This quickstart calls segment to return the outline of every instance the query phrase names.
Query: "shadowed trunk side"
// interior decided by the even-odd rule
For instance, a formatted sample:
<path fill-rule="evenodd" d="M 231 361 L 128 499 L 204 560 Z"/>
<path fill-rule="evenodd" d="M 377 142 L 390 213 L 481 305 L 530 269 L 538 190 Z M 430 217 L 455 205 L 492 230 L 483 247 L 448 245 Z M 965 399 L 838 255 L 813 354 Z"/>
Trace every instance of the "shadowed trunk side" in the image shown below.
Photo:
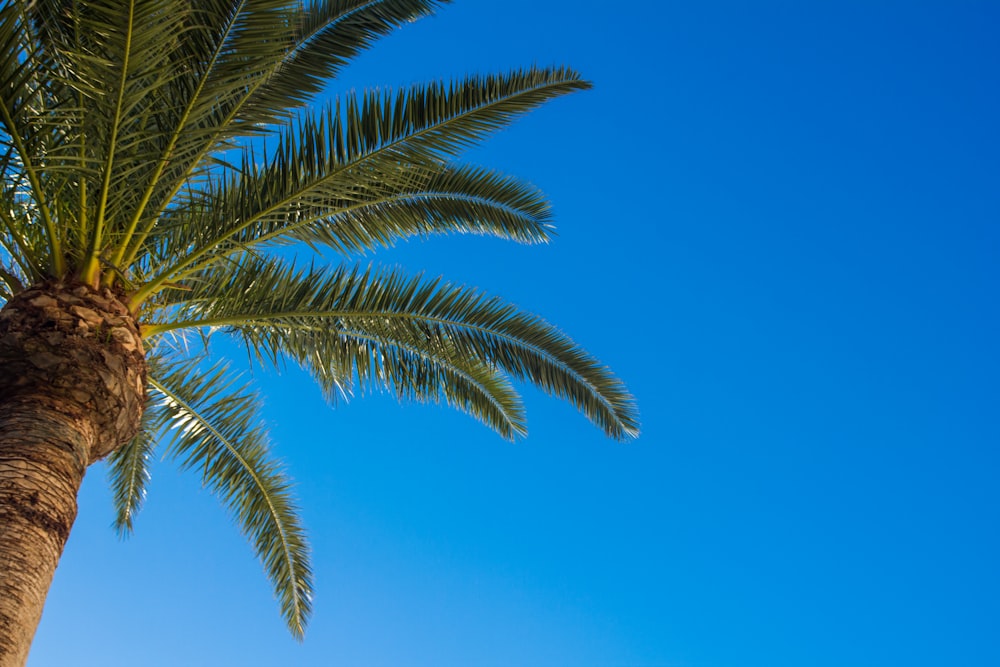
<path fill-rule="evenodd" d="M 76 497 L 85 469 L 77 453 L 88 446 L 92 435 L 61 413 L 28 401 L 0 405 L 0 667 L 18 667 L 25 663 L 33 635 L 40 619 L 47 592 L 77 511 Z"/>
<path fill-rule="evenodd" d="M 129 311 L 111 291 L 52 282 L 37 285 L 13 297 L 0 312 L 0 667 L 19 667 L 25 663 L 46 595 L 77 512 L 76 497 L 87 466 L 131 439 L 138 430 L 145 393 L 146 370 L 139 331 Z"/>

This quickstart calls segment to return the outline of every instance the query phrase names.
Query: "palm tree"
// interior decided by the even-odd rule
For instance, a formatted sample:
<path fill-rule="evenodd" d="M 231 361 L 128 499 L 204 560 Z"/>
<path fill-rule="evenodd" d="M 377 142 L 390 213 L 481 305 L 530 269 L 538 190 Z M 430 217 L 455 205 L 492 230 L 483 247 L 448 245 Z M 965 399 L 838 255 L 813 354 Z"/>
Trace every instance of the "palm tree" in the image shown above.
<path fill-rule="evenodd" d="M 158 444 L 180 465 L 197 473 L 228 507 L 260 557 L 291 632 L 300 637 L 310 611 L 311 581 L 307 544 L 285 473 L 270 455 L 252 389 L 204 350 L 213 333 L 234 338 L 264 365 L 298 364 L 311 374 L 331 400 L 356 388 L 386 388 L 405 400 L 442 401 L 472 415 L 508 439 L 525 433 L 524 409 L 511 381 L 528 381 L 573 404 L 613 439 L 638 433 L 633 401 L 620 382 L 563 334 L 540 319 L 469 287 L 356 264 L 357 255 L 409 237 L 451 232 L 487 234 L 526 243 L 546 242 L 550 233 L 548 204 L 536 189 L 507 175 L 456 161 L 462 152 L 541 103 L 589 85 L 570 69 L 536 68 L 410 88 L 343 95 L 318 108 L 306 106 L 353 58 L 380 36 L 437 8 L 436 0 L 6 0 L 0 8 L 0 539 L 0 666 L 23 664 L 58 560 L 76 515 L 76 496 L 87 466 L 106 458 L 121 533 L 129 533 L 144 496 L 148 462 Z M 313 258 L 306 264 L 294 260 L 296 250 Z M 323 251 L 338 261 L 323 265 Z"/>

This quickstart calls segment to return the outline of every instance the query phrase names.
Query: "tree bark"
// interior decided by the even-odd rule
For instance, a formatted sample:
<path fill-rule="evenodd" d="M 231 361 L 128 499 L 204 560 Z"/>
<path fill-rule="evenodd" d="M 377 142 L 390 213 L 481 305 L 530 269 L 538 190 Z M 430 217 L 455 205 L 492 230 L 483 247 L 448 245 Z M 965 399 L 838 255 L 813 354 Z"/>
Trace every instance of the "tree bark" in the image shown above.
<path fill-rule="evenodd" d="M 21 667 L 25 662 L 52 578 L 76 515 L 76 498 L 86 467 L 131 439 L 138 431 L 145 394 L 146 368 L 138 326 L 124 304 L 109 289 L 95 290 L 87 286 L 51 282 L 34 286 L 13 297 L 0 312 L 0 667 Z"/>
<path fill-rule="evenodd" d="M 32 404 L 11 402 L 0 407 L 0 666 L 19 667 L 26 662 L 31 641 L 40 619 L 46 595 L 77 512 L 77 495 L 85 470 L 80 454 L 88 450 L 93 436 L 58 412 Z"/>

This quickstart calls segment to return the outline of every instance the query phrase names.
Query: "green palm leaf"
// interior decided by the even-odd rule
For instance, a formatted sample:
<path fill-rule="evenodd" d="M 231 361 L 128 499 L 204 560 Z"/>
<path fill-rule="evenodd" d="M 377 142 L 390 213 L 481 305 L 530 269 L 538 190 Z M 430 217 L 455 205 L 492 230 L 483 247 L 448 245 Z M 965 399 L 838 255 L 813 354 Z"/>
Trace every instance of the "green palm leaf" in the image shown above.
<path fill-rule="evenodd" d="M 292 47 L 283 53 L 280 61 L 263 83 L 253 91 L 239 117 L 240 122 L 263 124 L 287 117 L 288 110 L 302 104 L 324 88 L 349 62 L 377 39 L 403 24 L 431 14 L 441 0 L 321 0 L 306 4 L 296 21 L 291 40 Z"/>
<path fill-rule="evenodd" d="M 184 49 L 173 57 L 186 66 L 170 87 L 167 103 L 184 100 L 175 118 L 166 124 L 170 129 L 159 158 L 149 162 L 157 165 L 133 215 L 127 236 L 141 226 L 142 231 L 117 254 L 116 263 L 132 261 L 190 175 L 216 164 L 218 150 L 231 150 L 235 138 L 261 133 L 263 128 L 288 119 L 289 110 L 304 103 L 349 61 L 375 39 L 401 24 L 429 13 L 438 2 L 423 0 L 326 0 L 303 5 L 280 0 L 244 0 L 227 3 L 206 3 L 198 17 L 205 22 L 193 25 L 192 37 L 184 42 Z"/>
<path fill-rule="evenodd" d="M 292 224 L 287 225 L 279 238 L 332 247 L 345 254 L 364 252 L 378 245 L 390 246 L 397 240 L 411 236 L 450 232 L 488 235 L 524 243 L 548 242 L 552 232 L 549 204 L 540 191 L 508 176 L 469 166 L 444 166 L 417 188 L 388 190 L 365 202 L 342 201 L 332 216 L 318 211 L 315 219 L 303 214 Z"/>
<path fill-rule="evenodd" d="M 108 478 L 111 489 L 115 515 L 113 526 L 121 538 L 130 535 L 134 530 L 134 521 L 145 500 L 147 486 L 150 480 L 149 466 L 158 441 L 154 425 L 159 419 L 156 402 L 148 402 L 140 431 L 132 440 L 112 453 L 108 458 Z"/>
<path fill-rule="evenodd" d="M 174 308 L 170 320 L 150 328 L 151 333 L 198 327 L 234 327 L 256 350 L 264 350 L 272 359 L 289 350 L 324 383 L 350 384 L 353 375 L 393 378 L 383 369 L 396 359 L 388 355 L 407 346 L 427 354 L 476 360 L 490 369 L 533 382 L 547 392 L 570 401 L 611 437 L 621 439 L 634 436 L 639 429 L 633 401 L 620 381 L 562 333 L 538 317 L 517 311 L 514 307 L 469 288 L 440 281 L 406 277 L 396 271 L 347 269 L 301 271 L 278 260 L 262 260 L 249 256 L 240 263 L 221 265 L 210 274 L 198 276 L 191 291 L 172 291 L 167 298 Z"/>
<path fill-rule="evenodd" d="M 3 152 L 0 168 L 4 177 L 4 205 L 1 217 L 8 241 L 24 255 L 25 263 L 38 273 L 32 277 L 38 280 L 43 274 L 44 266 L 51 263 L 53 269 L 59 269 L 62 263 L 60 252 L 60 234 L 50 209 L 39 157 L 46 153 L 52 137 L 49 129 L 32 121 L 50 100 L 51 96 L 40 94 L 39 80 L 54 73 L 45 54 L 30 38 L 29 19 L 22 4 L 5 4 L 0 10 L 0 148 Z M 44 229 L 43 236 L 44 243 L 33 243 L 24 239 L 27 235 L 12 212 L 20 208 L 27 208 Z"/>
<path fill-rule="evenodd" d="M 287 624 L 294 636 L 301 638 L 311 609 L 312 580 L 306 536 L 300 524 L 291 492 L 291 483 L 270 455 L 266 434 L 259 421 L 256 397 L 237 381 L 225 364 L 216 364 L 203 370 L 195 360 L 164 365 L 149 383 L 157 396 L 157 426 L 166 430 L 170 443 L 169 453 L 186 468 L 199 470 L 204 484 L 213 490 L 227 506 L 255 549 L 273 586 Z"/>
<path fill-rule="evenodd" d="M 451 85 L 416 86 L 400 95 L 372 92 L 360 98 L 352 97 L 319 119 L 307 119 L 284 134 L 275 156 L 259 168 L 249 155 L 231 182 L 210 192 L 211 205 L 196 208 L 200 215 L 194 224 L 166 226 L 169 246 L 185 250 L 184 256 L 171 263 L 138 292 L 137 298 L 145 299 L 165 282 L 176 282 L 211 264 L 217 257 L 243 251 L 245 247 L 281 237 L 289 228 L 297 228 L 337 214 L 344 203 L 377 204 L 381 199 L 400 193 L 424 191 L 431 184 L 442 185 L 448 168 L 443 161 L 509 124 L 514 118 L 554 97 L 589 87 L 576 73 L 564 68 L 524 70 L 497 76 L 473 77 Z"/>

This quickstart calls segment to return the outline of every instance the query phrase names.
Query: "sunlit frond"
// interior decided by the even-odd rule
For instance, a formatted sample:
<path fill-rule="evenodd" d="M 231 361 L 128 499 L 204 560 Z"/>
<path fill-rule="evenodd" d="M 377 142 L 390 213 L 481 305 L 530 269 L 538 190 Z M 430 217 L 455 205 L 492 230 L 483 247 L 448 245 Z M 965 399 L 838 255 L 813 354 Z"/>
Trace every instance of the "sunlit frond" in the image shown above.
<path fill-rule="evenodd" d="M 329 369 L 313 372 L 324 384 L 335 381 L 348 386 L 353 377 L 385 376 L 387 382 L 393 379 L 386 369 L 399 359 L 405 369 L 408 358 L 391 356 L 408 346 L 434 354 L 475 360 L 489 368 L 535 384 L 551 394 L 568 400 L 611 437 L 622 439 L 636 435 L 639 425 L 633 402 L 620 381 L 562 333 L 544 321 L 473 289 L 439 280 L 406 277 L 397 271 L 350 268 L 299 270 L 278 260 L 263 260 L 248 256 L 241 263 L 221 265 L 212 273 L 198 277 L 190 291 L 173 291 L 168 298 L 176 308 L 171 321 L 153 328 L 153 332 L 189 327 L 234 327 L 245 337 L 253 348 L 276 358 L 284 351 L 309 366 Z"/>
<path fill-rule="evenodd" d="M 113 452 L 108 458 L 107 472 L 115 513 L 113 525 L 120 537 L 129 536 L 134 530 L 134 521 L 145 500 L 147 486 L 150 480 L 149 466 L 156 447 L 158 434 L 154 432 L 155 426 L 160 419 L 157 403 L 150 401 L 147 405 L 140 431 L 130 442 Z"/>
<path fill-rule="evenodd" d="M 390 191 L 369 201 L 345 202 L 336 209 L 336 213 L 312 219 L 305 215 L 287 226 L 278 240 L 302 241 L 311 245 L 326 245 L 347 254 L 363 252 L 379 245 L 390 247 L 396 240 L 410 236 L 452 232 L 488 235 L 524 243 L 548 242 L 552 232 L 549 203 L 538 190 L 513 178 L 473 167 L 445 166 L 419 187 Z"/>
<path fill-rule="evenodd" d="M 288 110 L 304 103 L 324 88 L 349 62 L 377 39 L 403 24 L 428 15 L 439 5 L 446 3 L 441 0 L 318 0 L 305 3 L 295 22 L 290 42 L 292 46 L 283 53 L 279 62 L 260 85 L 254 88 L 238 117 L 239 122 L 261 124 L 287 117 Z"/>
<path fill-rule="evenodd" d="M 199 471 L 205 486 L 213 490 L 228 508 L 257 553 L 271 582 L 290 631 L 300 638 L 311 610 L 312 580 L 307 542 L 291 492 L 291 483 L 270 453 L 266 432 L 261 424 L 255 395 L 233 375 L 224 363 L 202 369 L 195 360 L 161 365 L 149 381 L 157 405 L 155 427 L 165 433 L 170 443 L 168 451 L 185 468 Z"/>
<path fill-rule="evenodd" d="M 36 279 L 61 269 L 63 262 L 61 254 L 61 232 L 51 209 L 43 169 L 45 156 L 57 133 L 35 121 L 40 110 L 50 103 L 50 96 L 42 94 L 40 80 L 53 74 L 50 58 L 31 39 L 30 21 L 23 3 L 6 3 L 0 9 L 0 139 L 3 156 L 0 172 L 2 176 L 5 195 L 2 218 L 8 237 L 24 251 L 33 255 L 30 268 L 37 273 Z M 23 221 L 13 210 L 18 207 L 33 212 L 34 222 L 43 230 L 33 235 L 41 238 L 43 243 L 22 242 L 18 237 L 26 236 L 26 230 L 18 228 Z"/>
<path fill-rule="evenodd" d="M 447 168 L 446 160 L 509 124 L 513 119 L 548 100 L 589 86 L 576 73 L 564 68 L 532 69 L 494 76 L 472 77 L 456 83 L 417 86 L 398 94 L 371 92 L 359 97 L 352 96 L 317 118 L 309 117 L 285 131 L 275 155 L 260 167 L 247 157 L 237 177 L 213 192 L 213 206 L 203 208 L 195 224 L 169 227 L 169 245 L 188 250 L 137 294 L 145 299 L 163 283 L 179 280 L 213 261 L 220 254 L 230 254 L 302 228 L 314 222 L 364 208 L 370 217 L 375 208 L 403 195 L 429 192 L 427 188 L 465 186 L 473 197 L 485 190 L 499 190 L 501 200 L 510 198 L 510 182 L 497 177 L 476 179 L 474 171 L 454 171 Z M 346 225 L 341 247 L 382 245 L 386 237 L 395 238 L 393 218 L 380 217 L 369 231 L 357 224 Z M 465 216 L 467 227 L 486 231 L 490 216 Z M 402 213 L 395 218 L 397 227 L 413 216 Z M 437 216 L 455 226 L 455 215 Z M 336 238 L 336 229 L 328 228 L 326 232 Z M 403 233 L 418 233 L 404 228 Z"/>

